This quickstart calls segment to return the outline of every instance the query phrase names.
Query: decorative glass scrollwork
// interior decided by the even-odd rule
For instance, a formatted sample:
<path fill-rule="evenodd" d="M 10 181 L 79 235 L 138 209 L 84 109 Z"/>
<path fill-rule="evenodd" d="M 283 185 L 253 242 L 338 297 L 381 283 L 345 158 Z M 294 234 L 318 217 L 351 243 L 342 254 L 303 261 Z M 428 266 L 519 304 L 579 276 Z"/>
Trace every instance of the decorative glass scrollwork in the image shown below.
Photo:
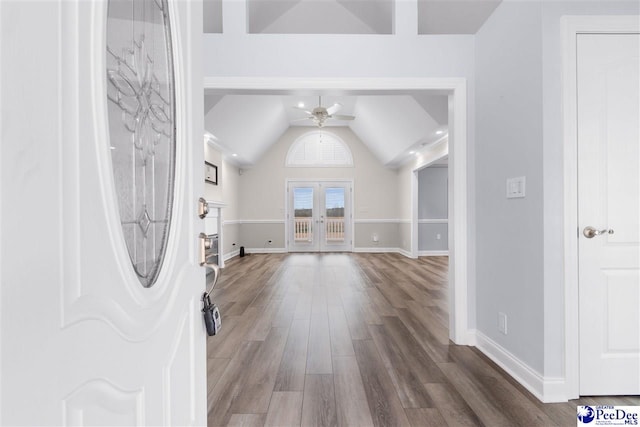
<path fill-rule="evenodd" d="M 109 0 L 107 24 L 106 68 L 110 148 L 121 223 L 127 250 L 136 274 L 144 287 L 151 287 L 157 279 L 164 257 L 170 228 L 174 186 L 176 139 L 175 124 L 175 96 L 170 23 L 167 0 Z"/>

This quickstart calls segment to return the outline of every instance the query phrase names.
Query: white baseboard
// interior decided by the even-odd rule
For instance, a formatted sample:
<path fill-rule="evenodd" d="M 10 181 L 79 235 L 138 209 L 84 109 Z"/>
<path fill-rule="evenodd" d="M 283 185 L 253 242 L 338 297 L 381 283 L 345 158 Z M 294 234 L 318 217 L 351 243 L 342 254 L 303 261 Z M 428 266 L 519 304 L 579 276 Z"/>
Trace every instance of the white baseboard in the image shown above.
<path fill-rule="evenodd" d="M 408 258 L 414 258 L 411 253 L 411 252 L 401 248 L 397 248 L 396 252 Z"/>
<path fill-rule="evenodd" d="M 567 384 L 565 378 L 545 378 L 543 385 L 544 389 L 542 403 L 549 403 L 568 402 L 569 398 L 567 392 Z"/>
<path fill-rule="evenodd" d="M 353 252 L 360 253 L 394 253 L 398 252 L 398 248 L 373 247 L 358 247 L 353 249 Z"/>
<path fill-rule="evenodd" d="M 410 252 L 400 248 L 373 247 L 359 247 L 353 249 L 353 252 L 358 253 L 397 253 L 409 258 L 413 258 L 412 257 Z"/>
<path fill-rule="evenodd" d="M 423 256 L 427 257 L 432 256 L 448 256 L 450 251 L 446 250 L 424 250 L 422 251 L 418 251 L 418 256 Z"/>
<path fill-rule="evenodd" d="M 475 346 L 484 354 L 504 370 L 543 403 L 567 402 L 565 378 L 557 378 L 545 377 L 527 365 L 503 347 L 479 331 L 475 330 L 469 332 L 469 344 Z"/>
<path fill-rule="evenodd" d="M 253 254 L 266 253 L 285 253 L 287 252 L 285 248 L 278 248 L 270 247 L 268 248 L 245 248 L 245 253 L 248 254 L 255 253 Z"/>
<path fill-rule="evenodd" d="M 234 250 L 230 252 L 223 255 L 224 262 L 239 255 L 239 248 L 238 250 Z"/>

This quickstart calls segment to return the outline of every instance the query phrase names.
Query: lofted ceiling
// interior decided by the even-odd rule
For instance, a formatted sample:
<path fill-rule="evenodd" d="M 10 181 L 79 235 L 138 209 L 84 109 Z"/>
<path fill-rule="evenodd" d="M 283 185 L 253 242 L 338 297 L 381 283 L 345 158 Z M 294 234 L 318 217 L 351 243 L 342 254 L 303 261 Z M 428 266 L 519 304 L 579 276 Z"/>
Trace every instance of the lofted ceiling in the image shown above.
<path fill-rule="evenodd" d="M 341 105 L 337 114 L 356 116 L 352 121 L 329 119 L 323 128 L 329 131 L 336 126 L 348 126 L 383 165 L 393 168 L 405 162 L 412 154 L 441 139 L 447 133 L 448 111 L 448 98 L 446 94 L 422 91 L 414 93 L 385 94 L 329 95 L 322 96 L 322 106 L 328 107 L 337 103 Z M 242 167 L 250 167 L 260 160 L 261 156 L 292 126 L 304 126 L 312 130 L 318 127 L 298 105 L 304 105 L 303 109 L 311 110 L 319 104 L 318 96 L 314 95 L 232 94 L 207 93 L 205 97 L 205 129 L 213 138 L 218 148 L 234 163 Z"/>
<path fill-rule="evenodd" d="M 358 0 L 248 0 L 249 33 L 292 34 L 392 34 L 393 30 L 392 20 L 394 4 L 393 0 L 370 0 L 366 1 Z"/>
<path fill-rule="evenodd" d="M 493 12 L 502 0 L 418 0 L 418 34 L 475 34 Z"/>
<path fill-rule="evenodd" d="M 394 21 L 396 2 L 408 0 L 246 0 L 248 33 L 259 34 L 395 34 Z M 475 34 L 502 0 L 415 0 L 418 34 Z M 223 33 L 222 13 L 223 0 L 204 0 L 204 23 L 205 33 Z"/>

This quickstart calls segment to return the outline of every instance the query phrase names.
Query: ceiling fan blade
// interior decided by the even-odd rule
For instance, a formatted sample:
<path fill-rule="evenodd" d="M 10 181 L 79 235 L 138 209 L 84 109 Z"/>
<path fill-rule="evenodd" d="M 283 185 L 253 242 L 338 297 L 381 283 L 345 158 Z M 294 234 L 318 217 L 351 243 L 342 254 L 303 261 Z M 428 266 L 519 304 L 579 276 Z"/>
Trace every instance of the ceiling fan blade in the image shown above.
<path fill-rule="evenodd" d="M 304 108 L 296 106 L 293 106 L 292 108 L 303 111 L 304 112 L 309 115 L 312 115 L 312 112 Z"/>
<path fill-rule="evenodd" d="M 355 116 L 349 115 L 332 115 L 328 117 L 333 119 L 340 120 L 354 120 L 355 118 Z"/>
<path fill-rule="evenodd" d="M 326 109 L 328 114 L 331 115 L 332 115 L 337 112 L 342 108 L 342 104 L 338 103 L 336 103 Z"/>
<path fill-rule="evenodd" d="M 313 116 L 308 116 L 310 117 L 306 117 L 297 119 L 290 120 L 290 122 L 297 122 L 302 121 L 315 119 L 314 118 Z"/>

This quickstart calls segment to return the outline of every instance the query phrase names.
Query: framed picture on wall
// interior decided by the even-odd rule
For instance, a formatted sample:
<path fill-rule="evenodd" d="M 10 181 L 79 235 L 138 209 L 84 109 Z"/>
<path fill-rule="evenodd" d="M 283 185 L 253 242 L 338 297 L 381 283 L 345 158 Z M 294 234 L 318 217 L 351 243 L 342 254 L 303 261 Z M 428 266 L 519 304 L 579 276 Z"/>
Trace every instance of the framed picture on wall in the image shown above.
<path fill-rule="evenodd" d="M 205 161 L 205 181 L 214 185 L 218 185 L 218 167 L 209 162 Z"/>

